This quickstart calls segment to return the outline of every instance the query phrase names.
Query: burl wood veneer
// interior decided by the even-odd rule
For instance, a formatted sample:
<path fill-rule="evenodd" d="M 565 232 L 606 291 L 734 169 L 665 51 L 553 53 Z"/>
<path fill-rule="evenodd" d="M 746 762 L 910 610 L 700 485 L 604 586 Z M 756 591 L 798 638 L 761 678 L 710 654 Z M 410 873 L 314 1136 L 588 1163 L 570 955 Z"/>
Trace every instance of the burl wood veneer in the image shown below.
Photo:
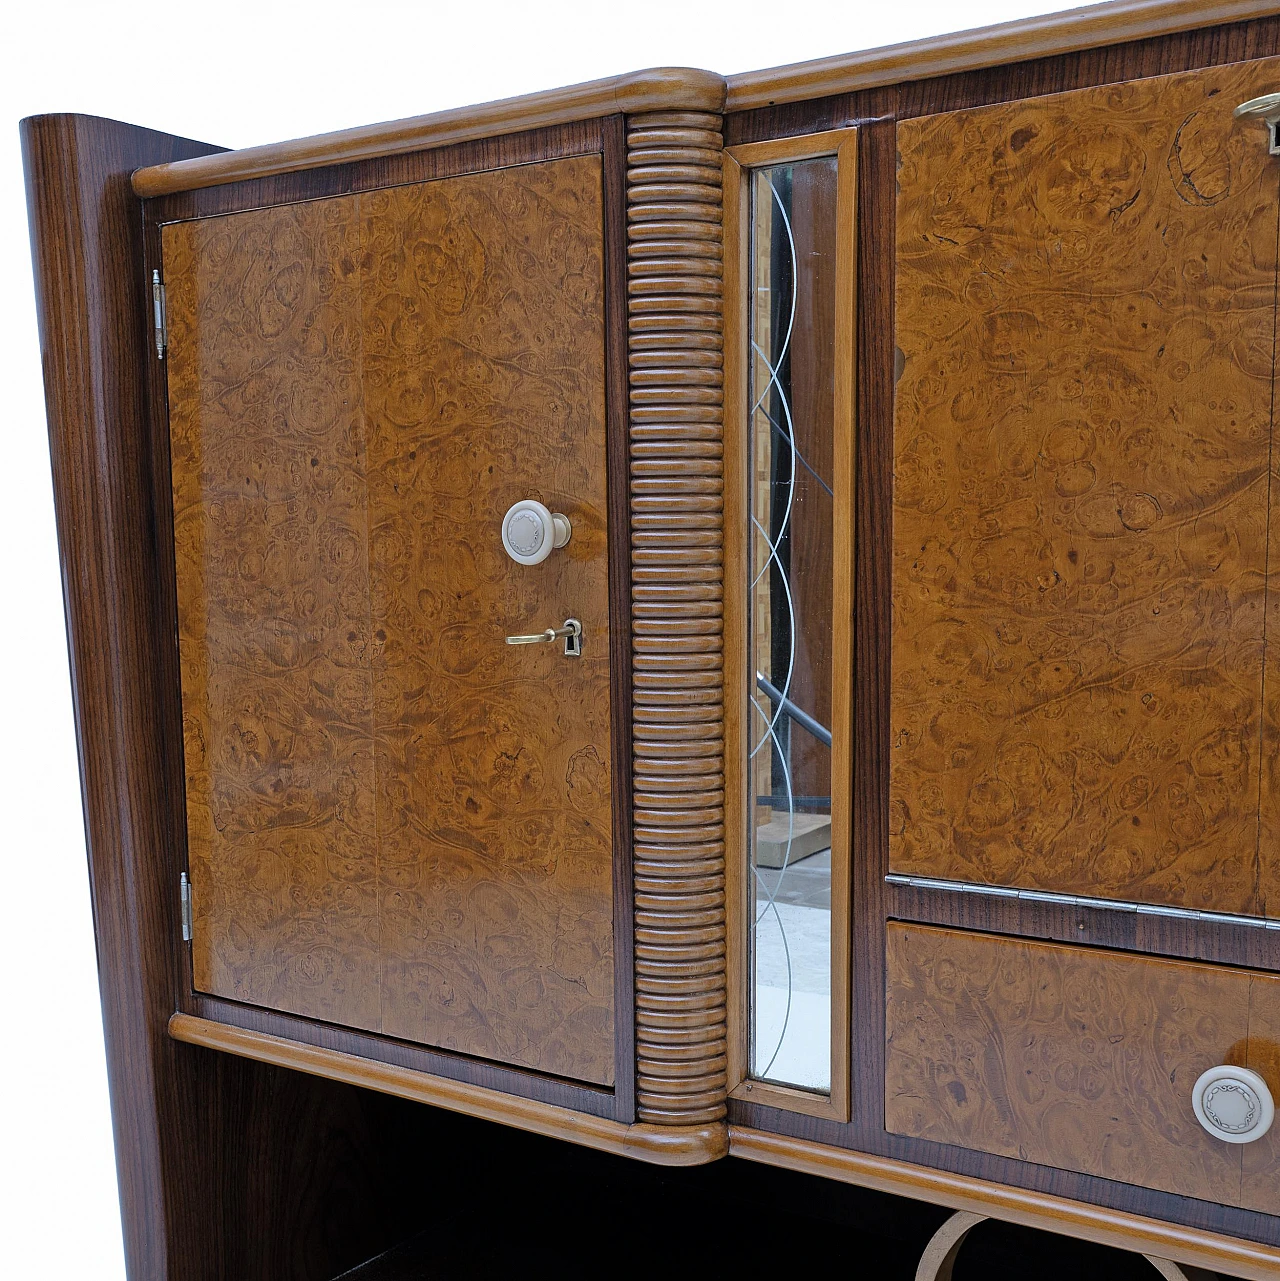
<path fill-rule="evenodd" d="M 169 388 L 196 987 L 201 991 L 601 1084 L 614 1074 L 609 626 L 607 590 L 601 162 L 589 156 L 165 226 L 163 244 L 169 300 Z M 500 519 L 511 502 L 532 495 L 571 518 L 572 542 L 538 567 L 515 566 L 501 548 Z M 585 624 L 583 657 L 566 659 L 559 645 L 507 647 L 506 634 L 540 631 L 573 616 Z"/>
<path fill-rule="evenodd" d="M 1279 170 L 1253 127 L 1231 120 L 1235 105 L 1280 84 L 1280 60 L 1269 59 L 904 121 L 899 127 L 890 850 L 893 872 L 1251 914 L 1280 912 L 1273 842 L 1259 839 L 1260 778 L 1272 788 L 1280 715 L 1262 713 Z"/>
<path fill-rule="evenodd" d="M 1194 1118 L 1191 1088 L 1202 1071 L 1221 1062 L 1252 1067 L 1280 1090 L 1280 978 L 1244 970 L 890 922 L 887 933 L 886 1127 L 889 1131 L 1269 1213 L 1275 1212 L 1277 1144 L 1272 1134 L 1249 1146 L 1230 1145 L 1207 1134 Z"/>

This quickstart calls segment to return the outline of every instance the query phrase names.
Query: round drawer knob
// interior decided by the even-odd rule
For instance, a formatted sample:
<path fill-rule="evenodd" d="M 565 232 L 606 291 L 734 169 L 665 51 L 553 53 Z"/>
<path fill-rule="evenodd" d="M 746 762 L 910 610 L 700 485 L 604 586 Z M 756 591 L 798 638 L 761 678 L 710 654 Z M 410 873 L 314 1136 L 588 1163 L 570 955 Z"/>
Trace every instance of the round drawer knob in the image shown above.
<path fill-rule="evenodd" d="M 503 519 L 501 528 L 503 545 L 508 554 L 519 564 L 532 565 L 540 563 L 548 557 L 553 549 L 563 547 L 570 540 L 572 529 L 570 522 L 563 514 L 550 512 L 540 501 L 530 499 L 518 501 L 509 508 Z"/>
<path fill-rule="evenodd" d="M 1198 1079 L 1193 1088 L 1193 1107 L 1198 1120 L 1208 1133 L 1226 1142 L 1239 1144 L 1252 1142 L 1262 1138 L 1273 1124 L 1275 1110 L 1271 1093 L 1265 1081 L 1258 1073 L 1246 1068 L 1223 1065 L 1208 1069 Z"/>

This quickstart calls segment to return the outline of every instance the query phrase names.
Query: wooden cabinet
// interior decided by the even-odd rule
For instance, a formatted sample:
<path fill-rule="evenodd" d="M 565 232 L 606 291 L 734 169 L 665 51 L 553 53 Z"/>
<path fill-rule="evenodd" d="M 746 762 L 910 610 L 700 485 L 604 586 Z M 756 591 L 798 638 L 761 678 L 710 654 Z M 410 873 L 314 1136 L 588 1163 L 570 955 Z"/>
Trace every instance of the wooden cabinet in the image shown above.
<path fill-rule="evenodd" d="M 1262 117 L 1235 107 L 1280 90 L 1280 6 L 1246 0 L 1125 0 L 1002 28 L 743 76 L 667 69 L 239 153 L 80 116 L 41 116 L 23 124 L 53 457 L 128 1253 L 135 1277 L 329 1277 L 392 1230 L 381 1225 L 424 1102 L 670 1166 L 737 1154 L 1255 1278 L 1280 1277 L 1280 1137 L 1229 1146 L 1200 1126 L 1188 1100 L 1204 1069 L 1232 1064 L 1280 1095 L 1280 960 L 1275 401 L 1280 173 Z M 503 552 L 503 515 L 522 498 L 567 517 L 571 539 L 538 565 Z M 805 1076 L 756 1044 L 763 986 L 778 1041 L 814 1011 L 825 1039 Z M 332 1226 L 300 1262 L 275 1227 L 299 1208 Z M 781 893 L 804 809 L 809 897 Z M 581 623 L 582 652 L 506 640 Z M 770 955 L 753 929 L 762 906 L 783 939 Z"/>

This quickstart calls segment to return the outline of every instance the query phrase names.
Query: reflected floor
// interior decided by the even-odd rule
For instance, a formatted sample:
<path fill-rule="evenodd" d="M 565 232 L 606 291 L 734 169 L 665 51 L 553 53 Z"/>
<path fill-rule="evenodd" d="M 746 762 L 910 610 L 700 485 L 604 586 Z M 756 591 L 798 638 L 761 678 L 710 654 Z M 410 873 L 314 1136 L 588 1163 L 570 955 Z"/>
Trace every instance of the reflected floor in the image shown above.
<path fill-rule="evenodd" d="M 824 850 L 785 869 L 760 869 L 757 884 L 757 924 L 755 962 L 755 1056 L 753 1075 L 817 1090 L 830 1090 L 830 1052 L 831 850 Z M 769 894 L 773 896 L 773 908 L 766 906 Z"/>

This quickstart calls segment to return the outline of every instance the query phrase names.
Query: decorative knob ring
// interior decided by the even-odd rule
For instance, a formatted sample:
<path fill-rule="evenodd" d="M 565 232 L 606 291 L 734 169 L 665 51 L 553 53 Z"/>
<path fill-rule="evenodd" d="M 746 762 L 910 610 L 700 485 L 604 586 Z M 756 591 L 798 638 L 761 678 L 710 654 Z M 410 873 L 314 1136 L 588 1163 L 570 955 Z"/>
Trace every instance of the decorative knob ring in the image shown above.
<path fill-rule="evenodd" d="M 1273 1098 L 1264 1079 L 1256 1071 L 1229 1065 L 1222 1065 L 1208 1069 L 1197 1079 L 1192 1092 L 1193 1109 L 1200 1124 L 1209 1134 L 1228 1143 L 1239 1144 L 1250 1143 L 1262 1138 L 1271 1129 L 1275 1113 Z"/>
<path fill-rule="evenodd" d="M 562 513 L 553 513 L 538 500 L 526 499 L 514 503 L 503 517 L 501 532 L 504 548 L 515 562 L 525 565 L 539 564 L 548 557 L 553 549 L 563 547 L 570 540 L 572 529 L 570 521 Z"/>

